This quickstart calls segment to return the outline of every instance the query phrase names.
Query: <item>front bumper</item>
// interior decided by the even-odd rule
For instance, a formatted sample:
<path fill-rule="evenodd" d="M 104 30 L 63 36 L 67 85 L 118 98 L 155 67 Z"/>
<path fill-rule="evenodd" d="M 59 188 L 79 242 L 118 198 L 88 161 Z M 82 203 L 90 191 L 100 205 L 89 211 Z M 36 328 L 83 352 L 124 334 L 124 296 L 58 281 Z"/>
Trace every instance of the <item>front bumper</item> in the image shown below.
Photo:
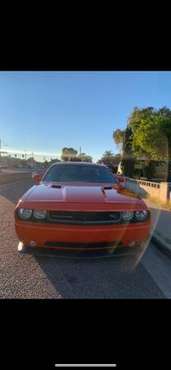
<path fill-rule="evenodd" d="M 90 226 L 70 225 L 34 223 L 22 221 L 17 219 L 15 223 L 15 227 L 18 238 L 26 245 L 35 245 L 31 242 L 34 242 L 36 247 L 49 247 L 59 249 L 89 249 L 102 249 L 112 247 L 115 245 L 124 246 L 131 246 L 132 241 L 139 245 L 148 238 L 150 233 L 150 221 L 144 223 L 115 225 L 95 226 Z"/>

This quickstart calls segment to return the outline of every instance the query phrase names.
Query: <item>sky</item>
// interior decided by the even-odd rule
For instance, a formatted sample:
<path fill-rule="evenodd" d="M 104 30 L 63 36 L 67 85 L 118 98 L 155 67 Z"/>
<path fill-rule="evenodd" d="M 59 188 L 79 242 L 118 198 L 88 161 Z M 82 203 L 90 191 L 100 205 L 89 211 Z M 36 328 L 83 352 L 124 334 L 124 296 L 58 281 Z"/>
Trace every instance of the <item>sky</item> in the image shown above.
<path fill-rule="evenodd" d="M 3 144 L 2 148 L 10 150 L 49 154 L 51 156 L 60 156 L 61 149 L 66 146 L 79 150 L 80 146 L 82 151 L 92 156 L 95 160 L 99 159 L 106 150 L 110 150 L 114 153 L 118 153 L 118 149 L 114 142 L 112 136 L 113 130 L 118 128 L 122 129 L 126 127 L 128 117 L 135 106 L 140 107 L 152 106 L 158 108 L 165 106 L 171 109 L 171 72 L 123 72 L 119 71 L 107 72 L 52 72 L 4 72 L 0 71 L 0 137 Z"/>

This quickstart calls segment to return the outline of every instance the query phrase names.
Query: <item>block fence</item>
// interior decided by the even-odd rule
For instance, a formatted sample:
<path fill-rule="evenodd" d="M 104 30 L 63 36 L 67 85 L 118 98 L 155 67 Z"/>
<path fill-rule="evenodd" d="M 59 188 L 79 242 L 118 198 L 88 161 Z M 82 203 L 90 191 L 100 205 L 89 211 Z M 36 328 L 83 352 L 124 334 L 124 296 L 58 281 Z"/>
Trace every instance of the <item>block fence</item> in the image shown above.
<path fill-rule="evenodd" d="M 149 181 L 142 180 L 138 180 L 132 179 L 127 178 L 126 180 L 131 182 L 137 184 L 147 192 L 150 197 L 153 197 L 158 199 L 162 201 L 163 202 L 170 200 L 171 183 L 166 182 L 162 182 L 158 183 Z"/>

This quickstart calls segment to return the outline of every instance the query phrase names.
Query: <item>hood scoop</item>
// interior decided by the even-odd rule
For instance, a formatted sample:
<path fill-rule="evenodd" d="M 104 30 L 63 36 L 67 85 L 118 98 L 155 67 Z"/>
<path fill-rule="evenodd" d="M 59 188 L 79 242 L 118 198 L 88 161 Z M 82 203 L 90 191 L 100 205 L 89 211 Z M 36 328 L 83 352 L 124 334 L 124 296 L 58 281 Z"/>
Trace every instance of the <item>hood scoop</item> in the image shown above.
<path fill-rule="evenodd" d="M 112 186 L 103 186 L 102 188 L 102 192 L 104 192 L 106 190 L 112 190 L 113 189 Z"/>
<path fill-rule="evenodd" d="M 106 190 L 112 190 L 112 186 L 104 186 L 103 189 Z"/>
<path fill-rule="evenodd" d="M 108 195 L 104 192 L 107 190 L 112 190 L 112 186 L 102 186 L 101 190 L 104 196 L 106 197 Z"/>
<path fill-rule="evenodd" d="M 51 188 L 61 189 L 62 186 L 57 184 L 53 184 L 52 183 Z"/>

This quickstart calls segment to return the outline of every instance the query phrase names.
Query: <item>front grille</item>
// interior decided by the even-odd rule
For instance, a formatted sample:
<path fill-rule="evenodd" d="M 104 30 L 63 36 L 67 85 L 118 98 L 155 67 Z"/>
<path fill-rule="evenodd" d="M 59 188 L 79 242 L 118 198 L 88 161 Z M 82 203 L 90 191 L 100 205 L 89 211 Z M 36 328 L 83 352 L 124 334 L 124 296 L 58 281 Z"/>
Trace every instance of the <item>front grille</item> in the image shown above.
<path fill-rule="evenodd" d="M 59 248 L 70 249 L 81 250 L 89 249 L 87 250 L 96 249 L 109 249 L 118 247 L 122 246 L 122 243 L 118 241 L 108 243 L 110 242 L 92 243 L 77 243 L 59 242 L 54 242 L 48 241 L 44 243 L 45 247 L 54 248 Z"/>
<path fill-rule="evenodd" d="M 67 224 L 75 224 L 88 225 L 109 224 L 115 224 L 120 222 L 121 216 L 120 212 L 82 212 L 74 211 L 76 212 L 68 211 L 49 211 L 48 218 L 48 222 Z"/>

